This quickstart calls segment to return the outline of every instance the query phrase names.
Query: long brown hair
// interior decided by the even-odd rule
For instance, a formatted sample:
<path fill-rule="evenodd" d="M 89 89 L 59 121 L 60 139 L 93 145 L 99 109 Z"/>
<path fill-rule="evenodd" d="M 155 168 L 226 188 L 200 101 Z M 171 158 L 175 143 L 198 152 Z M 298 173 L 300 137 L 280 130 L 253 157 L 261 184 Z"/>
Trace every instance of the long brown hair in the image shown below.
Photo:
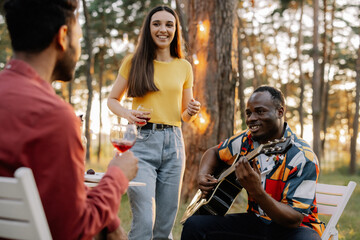
<path fill-rule="evenodd" d="M 143 97 L 147 93 L 153 91 L 159 91 L 154 82 L 154 66 L 153 61 L 156 56 L 156 45 L 153 40 L 151 34 L 150 29 L 150 25 L 151 19 L 154 14 L 159 11 L 166 11 L 170 13 L 175 17 L 176 21 L 176 28 L 174 38 L 170 45 L 170 53 L 172 57 L 181 58 L 183 57 L 181 46 L 181 34 L 179 20 L 178 16 L 175 11 L 168 7 L 162 5 L 154 8 L 149 12 L 143 23 L 140 35 L 138 44 L 133 57 L 128 81 L 128 88 L 127 95 L 130 97 Z"/>

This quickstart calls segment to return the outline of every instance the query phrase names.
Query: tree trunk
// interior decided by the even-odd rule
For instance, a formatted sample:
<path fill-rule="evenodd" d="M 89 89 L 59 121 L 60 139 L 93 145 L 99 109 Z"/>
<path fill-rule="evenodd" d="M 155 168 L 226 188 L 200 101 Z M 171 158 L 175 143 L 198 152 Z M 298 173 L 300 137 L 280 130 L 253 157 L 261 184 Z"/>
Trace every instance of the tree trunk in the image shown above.
<path fill-rule="evenodd" d="M 301 0 L 300 3 L 300 18 L 299 22 L 300 26 L 298 36 L 298 42 L 296 47 L 297 53 L 297 59 L 299 66 L 299 75 L 300 93 L 300 97 L 299 95 L 300 100 L 298 109 L 299 115 L 300 128 L 301 130 L 300 134 L 301 138 L 303 137 L 304 133 L 304 110 L 303 108 L 304 98 L 305 82 L 303 73 L 302 68 L 301 52 L 300 47 L 302 46 L 303 40 L 302 31 L 303 23 L 302 25 L 303 13 L 304 4 L 303 0 Z"/>
<path fill-rule="evenodd" d="M 321 130 L 323 133 L 323 137 L 321 140 L 321 148 L 320 146 L 322 156 L 324 156 L 325 135 L 326 129 L 326 122 L 324 122 L 326 118 L 327 112 L 327 108 L 325 108 L 326 103 L 325 100 L 327 97 L 327 81 L 325 81 L 325 69 L 328 59 L 327 38 L 327 27 L 328 23 L 326 19 L 327 11 L 327 0 L 323 0 L 324 10 L 323 8 L 324 28 L 324 32 L 321 38 L 322 44 L 323 53 L 322 58 L 322 62 L 320 66 L 320 74 L 321 88 L 320 88 L 322 99 L 322 107 L 321 122 L 322 122 L 321 126 Z"/>
<path fill-rule="evenodd" d="M 238 44 L 237 48 L 238 52 L 237 51 L 238 57 L 238 83 L 239 81 L 238 90 L 239 107 L 240 117 L 242 122 L 241 127 L 242 129 L 246 129 L 247 126 L 245 120 L 245 101 L 244 88 L 245 88 L 243 72 L 243 67 L 242 48 L 241 29 L 240 25 L 238 24 L 237 32 L 238 40 Z"/>
<path fill-rule="evenodd" d="M 285 99 L 287 99 L 287 98 L 289 94 L 289 85 L 292 85 L 291 80 L 291 74 L 292 64 L 293 60 L 291 56 L 291 55 L 290 51 L 287 58 L 287 68 L 286 66 L 287 72 L 287 81 L 283 84 L 281 86 L 281 90 L 283 93 Z M 294 47 L 291 40 L 293 36 L 293 34 L 291 30 L 291 26 L 293 26 L 294 22 L 295 19 L 296 21 L 296 12 L 293 14 L 292 15 L 289 11 L 289 20 L 290 24 L 289 28 L 286 28 L 286 31 L 288 35 L 289 40 L 288 43 L 288 49 L 290 49 L 294 48 Z M 285 116 L 285 121 L 286 119 L 286 114 Z"/>
<path fill-rule="evenodd" d="M 313 81 L 312 88 L 313 86 L 313 99 L 312 103 L 313 127 L 313 149 L 320 162 L 321 160 L 321 149 L 320 132 L 321 126 L 320 122 L 321 110 L 321 81 L 320 77 L 319 56 L 319 46 L 318 48 L 319 36 L 318 25 L 319 23 L 318 18 L 319 4 L 319 0 L 313 0 L 313 19 L 314 25 L 313 48 L 313 60 L 314 64 Z"/>
<path fill-rule="evenodd" d="M 84 32 L 85 47 L 86 49 L 85 51 L 88 56 L 86 67 L 86 80 L 88 91 L 88 96 L 86 113 L 85 118 L 85 136 L 87 140 L 86 147 L 86 161 L 90 163 L 90 150 L 91 144 L 90 121 L 90 116 L 92 104 L 93 92 L 92 81 L 93 65 L 92 42 L 91 36 L 90 33 L 90 18 L 86 4 L 86 0 L 82 0 L 82 3 L 84 11 L 84 15 L 85 19 L 84 26 L 85 31 Z"/>
<path fill-rule="evenodd" d="M 186 1 L 176 0 L 176 9 L 179 16 L 179 19 L 181 27 L 182 36 L 185 42 L 185 51 L 188 52 L 187 45 L 189 40 L 188 33 L 188 25 L 186 20 L 186 16 L 183 9 L 184 9 L 188 8 L 185 6 L 186 2 Z M 183 5 L 184 7 L 181 6 Z"/>
<path fill-rule="evenodd" d="M 359 121 L 359 111 L 360 91 L 360 46 L 359 44 L 358 53 L 356 64 L 356 91 L 355 102 L 356 106 L 353 124 L 353 131 L 351 139 L 351 148 L 350 150 L 351 156 L 350 160 L 349 173 L 353 175 L 356 173 L 356 158 L 357 153 L 356 148 L 356 144 L 358 135 Z"/>
<path fill-rule="evenodd" d="M 327 22 L 326 18 L 327 10 L 327 0 L 323 0 L 324 10 L 323 9 L 324 27 L 324 32 L 322 36 L 321 37 L 322 47 L 323 53 L 322 58 L 323 58 L 322 62 L 320 65 L 320 72 L 321 90 L 322 97 L 326 96 L 324 94 L 325 76 L 325 67 L 328 59 L 327 58 L 327 53 L 328 55 L 327 48 Z"/>
<path fill-rule="evenodd" d="M 68 100 L 69 104 L 73 105 L 72 102 L 72 93 L 73 81 L 69 81 L 68 84 Z"/>
<path fill-rule="evenodd" d="M 280 61 L 280 55 L 278 50 L 276 50 L 274 54 L 275 54 L 276 58 L 277 64 L 275 64 L 276 71 L 278 76 L 277 75 L 277 80 L 274 85 L 275 86 L 279 85 L 280 86 L 282 85 L 280 69 L 279 63 Z M 279 49 L 278 46 L 277 36 L 279 32 L 279 30 L 273 26 L 275 25 L 273 24 L 272 23 L 274 33 L 273 37 L 274 43 L 274 47 L 275 49 Z M 274 15 L 271 15 L 271 22 L 275 22 L 274 17 Z"/>
<path fill-rule="evenodd" d="M 327 55 L 327 62 L 329 66 L 328 68 L 327 75 L 328 76 L 327 80 L 325 84 L 324 93 L 324 98 L 323 96 L 324 102 L 323 109 L 322 113 L 323 117 L 322 127 L 323 131 L 323 138 L 321 147 L 323 155 L 324 156 L 325 145 L 327 132 L 328 110 L 329 100 L 330 80 L 330 73 L 332 61 L 332 57 L 333 55 L 332 53 L 334 45 L 333 39 L 334 23 L 335 9 L 336 5 L 336 1 L 334 0 L 332 4 L 331 17 L 331 21 L 330 25 L 331 27 L 329 37 L 330 48 Z"/>
<path fill-rule="evenodd" d="M 102 96 L 103 77 L 104 69 L 104 54 L 105 50 L 104 47 L 102 47 L 100 48 L 99 57 L 99 128 L 98 143 L 97 158 L 97 162 L 100 162 L 101 149 L 102 139 Z"/>
<path fill-rule="evenodd" d="M 246 43 L 246 47 L 248 48 L 250 57 L 251 57 L 252 62 L 253 66 L 253 72 L 254 76 L 253 87 L 254 89 L 261 85 L 261 80 L 257 71 L 256 68 L 255 55 L 252 46 L 251 46 L 249 38 L 246 33 L 243 22 L 241 18 L 238 18 L 240 27 L 243 31 L 245 43 Z"/>
<path fill-rule="evenodd" d="M 198 168 L 201 157 L 208 148 L 218 144 L 222 140 L 231 136 L 233 133 L 235 82 L 232 77 L 231 52 L 234 11 L 236 7 L 235 0 L 228 1 L 216 0 L 212 1 L 198 0 L 190 0 L 188 4 L 189 6 L 189 43 L 191 54 L 196 54 L 200 64 L 194 66 L 194 97 L 200 101 L 202 105 L 200 113 L 197 119 L 191 123 L 185 123 L 183 127 L 184 137 L 186 145 L 187 164 L 183 184 L 182 195 L 185 200 L 191 196 L 197 188 L 197 181 Z M 205 31 L 199 31 L 198 24 L 201 20 L 205 27 Z M 205 121 L 200 123 L 200 117 Z"/>
<path fill-rule="evenodd" d="M 102 94 L 103 79 L 103 75 L 105 68 L 104 57 L 106 53 L 106 50 L 108 46 L 107 47 L 105 43 L 105 46 L 99 46 L 99 55 L 98 53 L 99 59 L 99 126 L 98 143 L 97 158 L 97 162 L 100 163 L 101 152 L 102 146 L 102 99 L 103 101 Z M 107 24 L 106 23 L 104 11 L 101 11 L 101 23 L 102 33 L 106 34 L 105 33 Z M 103 36 L 105 40 L 106 38 L 107 37 Z"/>

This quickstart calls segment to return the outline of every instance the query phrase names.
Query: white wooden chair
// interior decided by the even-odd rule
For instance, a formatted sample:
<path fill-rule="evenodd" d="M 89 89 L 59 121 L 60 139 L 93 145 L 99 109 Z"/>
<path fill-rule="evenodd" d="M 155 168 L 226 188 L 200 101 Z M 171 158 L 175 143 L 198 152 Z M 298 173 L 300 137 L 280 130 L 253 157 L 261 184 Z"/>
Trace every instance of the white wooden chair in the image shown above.
<path fill-rule="evenodd" d="M 48 224 L 44 212 L 43 208 L 31 169 L 25 167 L 21 167 L 15 171 L 15 178 L 5 177 L 0 177 L 0 237 L 14 239 L 50 240 L 52 239 Z"/>
<path fill-rule="evenodd" d="M 350 197 L 355 189 L 356 183 L 352 181 L 350 181 L 347 186 L 334 185 L 318 183 L 316 189 L 316 197 L 318 209 L 318 213 L 321 215 L 327 215 L 332 216 L 326 225 L 326 228 L 322 236 L 322 240 L 329 240 L 330 238 L 333 240 L 338 240 L 338 232 L 336 228 L 336 225 L 344 209 L 347 204 Z"/>

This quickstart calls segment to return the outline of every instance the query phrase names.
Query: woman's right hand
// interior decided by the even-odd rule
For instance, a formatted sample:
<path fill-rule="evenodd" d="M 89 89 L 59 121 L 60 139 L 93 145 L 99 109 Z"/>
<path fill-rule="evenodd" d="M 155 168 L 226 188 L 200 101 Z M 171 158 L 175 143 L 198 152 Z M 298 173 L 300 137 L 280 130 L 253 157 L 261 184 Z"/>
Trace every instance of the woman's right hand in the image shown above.
<path fill-rule="evenodd" d="M 128 120 L 129 124 L 134 124 L 141 127 L 147 124 L 146 120 L 140 118 L 138 118 L 143 116 L 144 112 L 129 109 L 124 117 L 125 118 Z"/>

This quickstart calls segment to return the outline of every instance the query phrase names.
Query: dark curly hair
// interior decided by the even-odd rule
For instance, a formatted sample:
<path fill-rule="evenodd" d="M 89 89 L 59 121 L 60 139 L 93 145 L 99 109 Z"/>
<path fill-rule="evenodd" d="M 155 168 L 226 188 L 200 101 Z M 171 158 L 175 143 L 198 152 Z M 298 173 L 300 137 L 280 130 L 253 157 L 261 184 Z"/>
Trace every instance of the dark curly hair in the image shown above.
<path fill-rule="evenodd" d="M 78 0 L 7 0 L 4 4 L 4 10 L 5 18 L 10 35 L 12 47 L 14 51 L 34 52 L 33 53 L 42 51 L 48 47 L 62 25 L 68 25 L 76 19 L 74 13 L 78 6 Z"/>
<path fill-rule="evenodd" d="M 269 92 L 272 97 L 274 105 L 278 108 L 282 107 L 285 108 L 285 99 L 283 93 L 278 89 L 270 86 L 264 85 L 259 87 L 252 93 L 261 92 Z"/>

